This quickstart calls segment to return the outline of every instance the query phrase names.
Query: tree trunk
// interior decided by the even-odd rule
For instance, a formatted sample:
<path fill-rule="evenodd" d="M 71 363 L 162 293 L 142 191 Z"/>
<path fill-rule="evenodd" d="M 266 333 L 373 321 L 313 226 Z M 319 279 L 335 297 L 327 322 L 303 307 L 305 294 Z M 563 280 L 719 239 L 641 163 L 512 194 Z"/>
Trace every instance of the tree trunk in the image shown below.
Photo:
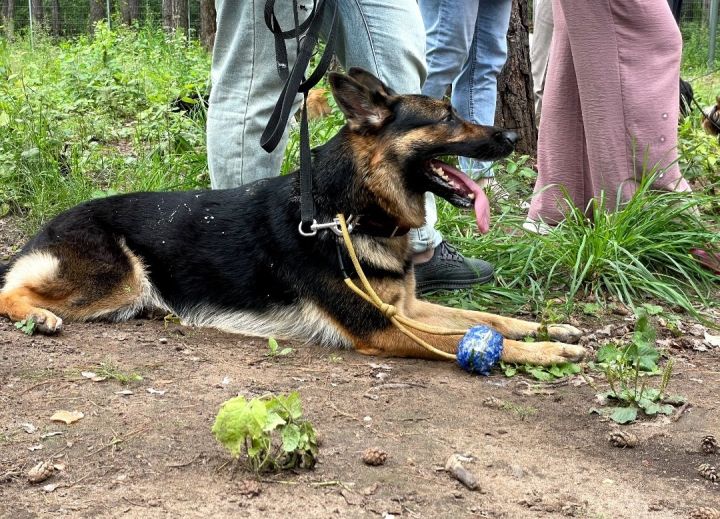
<path fill-rule="evenodd" d="M 188 5 L 187 0 L 172 0 L 172 5 L 173 29 L 178 30 L 182 30 L 185 34 L 189 36 L 188 13 Z"/>
<path fill-rule="evenodd" d="M 121 0 L 120 5 L 123 23 L 129 25 L 130 25 L 139 18 L 139 0 Z"/>
<path fill-rule="evenodd" d="M 95 24 L 99 21 L 105 18 L 106 14 L 106 5 L 104 0 L 90 0 L 90 11 L 89 15 L 90 33 L 93 33 L 94 31 Z"/>
<path fill-rule="evenodd" d="M 187 16 L 188 14 L 187 7 L 188 9 L 187 0 L 162 0 L 162 9 L 163 25 L 166 30 L 183 30 L 187 35 L 188 29 L 188 21 Z"/>
<path fill-rule="evenodd" d="M 535 119 L 533 96 L 533 83 L 531 71 L 529 51 L 528 16 L 528 1 L 513 0 L 512 12 L 508 34 L 508 58 L 505 66 L 498 80 L 498 93 L 495 125 L 516 131 L 520 137 L 517 148 L 520 153 L 535 156 L 537 147 L 537 131 Z"/>
<path fill-rule="evenodd" d="M 61 26 L 60 5 L 59 0 L 51 0 L 51 32 L 53 37 L 58 38 L 61 34 Z"/>
<path fill-rule="evenodd" d="M 168 31 L 173 28 L 173 0 L 162 0 L 162 13 L 163 27 Z"/>
<path fill-rule="evenodd" d="M 200 39 L 204 47 L 211 52 L 213 48 L 216 30 L 216 11 L 214 3 L 214 0 L 200 0 Z"/>
<path fill-rule="evenodd" d="M 33 22 L 38 26 L 43 26 L 44 20 L 44 15 L 43 0 L 31 0 L 31 6 Z"/>
<path fill-rule="evenodd" d="M 4 26 L 4 30 L 5 34 L 8 39 L 12 39 L 14 36 L 14 16 L 15 0 L 3 0 L 2 5 L 2 9 L 0 12 L 0 23 Z"/>

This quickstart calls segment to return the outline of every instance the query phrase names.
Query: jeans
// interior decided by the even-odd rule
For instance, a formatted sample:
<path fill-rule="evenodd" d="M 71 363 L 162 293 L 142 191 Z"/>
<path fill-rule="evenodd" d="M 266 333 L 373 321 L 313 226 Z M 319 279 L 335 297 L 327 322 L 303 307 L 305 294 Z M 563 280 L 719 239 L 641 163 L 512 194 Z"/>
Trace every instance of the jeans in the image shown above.
<path fill-rule="evenodd" d="M 448 86 L 452 85 L 451 103 L 462 117 L 477 124 L 494 125 L 497 94 L 497 78 L 507 58 L 507 33 L 511 12 L 512 0 L 418 0 L 426 31 L 427 41 L 426 55 L 428 70 L 428 76 L 421 93 L 437 98 L 444 97 Z M 468 158 L 460 157 L 460 167 L 473 177 L 492 177 L 490 163 Z"/>
<path fill-rule="evenodd" d="M 212 86 L 207 122 L 208 158 L 212 188 L 230 188 L 279 174 L 288 135 L 287 131 L 275 151 L 269 155 L 260 147 L 259 141 L 283 86 L 276 68 L 274 39 L 263 19 L 265 0 L 216 0 L 217 26 L 211 74 Z M 335 54 L 346 69 L 353 66 L 361 67 L 374 74 L 398 93 L 419 93 L 426 74 L 424 33 L 420 14 L 415 0 L 327 0 L 326 13 L 337 3 L 338 13 Z M 428 193 L 426 201 L 426 224 L 420 229 L 411 230 L 410 236 L 413 251 L 417 253 L 432 249 L 442 241 L 442 236 L 433 228 L 437 217 L 434 199 Z M 292 2 L 283 0 L 275 3 L 276 16 L 284 31 L 293 27 Z M 312 6 L 312 0 L 299 0 L 300 14 L 306 16 Z M 287 40 L 288 56 L 291 67 L 295 57 L 295 41 Z"/>

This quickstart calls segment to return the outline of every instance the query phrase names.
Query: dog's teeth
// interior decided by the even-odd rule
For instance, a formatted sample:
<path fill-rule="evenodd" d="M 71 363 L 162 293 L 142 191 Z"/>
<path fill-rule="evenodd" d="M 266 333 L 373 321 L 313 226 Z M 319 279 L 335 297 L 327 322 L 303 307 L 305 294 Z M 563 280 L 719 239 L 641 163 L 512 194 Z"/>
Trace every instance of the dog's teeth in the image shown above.
<path fill-rule="evenodd" d="M 470 200 L 474 200 L 476 195 L 475 194 L 475 193 L 470 192 L 467 196 Z"/>

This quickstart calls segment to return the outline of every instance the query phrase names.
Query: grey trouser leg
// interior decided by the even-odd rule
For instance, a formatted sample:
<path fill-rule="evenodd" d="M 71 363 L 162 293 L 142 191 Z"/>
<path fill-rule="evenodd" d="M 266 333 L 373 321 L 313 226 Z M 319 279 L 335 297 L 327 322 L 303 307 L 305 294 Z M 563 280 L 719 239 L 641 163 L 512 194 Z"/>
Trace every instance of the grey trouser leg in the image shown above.
<path fill-rule="evenodd" d="M 269 155 L 260 147 L 259 141 L 282 88 L 275 64 L 274 37 L 265 26 L 263 15 L 265 0 L 216 0 L 217 28 L 211 76 L 212 86 L 208 116 L 208 157 L 212 188 L 227 188 L 278 175 L 287 139 L 287 133 L 275 151 Z M 426 74 L 424 28 L 415 0 L 327 0 L 330 9 L 333 1 L 338 1 L 339 28 L 336 37 L 336 53 L 344 67 L 359 66 L 372 72 L 399 93 L 419 93 Z M 437 246 L 443 238 L 434 228 L 437 217 L 434 199 L 428 194 L 426 226 L 410 232 L 414 252 L 421 252 Z M 276 15 L 285 31 L 293 26 L 292 1 L 277 1 L 275 5 Z M 289 62 L 294 63 L 294 42 L 288 41 Z M 300 4 L 309 12 L 311 0 L 300 0 Z"/>
<path fill-rule="evenodd" d="M 552 0 L 534 0 L 533 7 L 533 25 L 532 44 L 530 49 L 531 71 L 533 76 L 536 120 L 538 127 L 542 106 L 542 99 L 543 95 L 554 25 L 553 21 Z"/>

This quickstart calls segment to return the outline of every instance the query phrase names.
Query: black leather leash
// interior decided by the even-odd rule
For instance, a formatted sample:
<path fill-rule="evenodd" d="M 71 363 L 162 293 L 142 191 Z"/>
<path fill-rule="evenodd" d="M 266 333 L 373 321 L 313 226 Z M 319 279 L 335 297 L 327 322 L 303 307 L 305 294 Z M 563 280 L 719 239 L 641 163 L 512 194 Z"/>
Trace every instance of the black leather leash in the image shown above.
<path fill-rule="evenodd" d="M 312 10 L 306 20 L 299 24 L 297 0 L 293 0 L 294 18 L 294 28 L 287 31 L 282 30 L 274 13 L 275 0 L 267 0 L 264 15 L 266 25 L 274 35 L 278 74 L 285 82 L 283 89 L 261 138 L 260 144 L 267 152 L 271 152 L 277 147 L 285 130 L 295 97 L 299 93 L 303 94 L 300 129 L 300 204 L 301 220 L 299 224 L 299 232 L 304 236 L 313 236 L 317 234 L 312 186 L 312 169 L 307 110 L 308 91 L 322 79 L 329 66 L 333 53 L 337 15 L 337 3 L 334 2 L 331 20 L 323 54 L 317 66 L 310 76 L 306 79 L 305 72 L 317 44 L 325 10 L 325 0 L 314 1 Z M 298 51 L 296 60 L 290 73 L 285 40 L 295 38 Z"/>

